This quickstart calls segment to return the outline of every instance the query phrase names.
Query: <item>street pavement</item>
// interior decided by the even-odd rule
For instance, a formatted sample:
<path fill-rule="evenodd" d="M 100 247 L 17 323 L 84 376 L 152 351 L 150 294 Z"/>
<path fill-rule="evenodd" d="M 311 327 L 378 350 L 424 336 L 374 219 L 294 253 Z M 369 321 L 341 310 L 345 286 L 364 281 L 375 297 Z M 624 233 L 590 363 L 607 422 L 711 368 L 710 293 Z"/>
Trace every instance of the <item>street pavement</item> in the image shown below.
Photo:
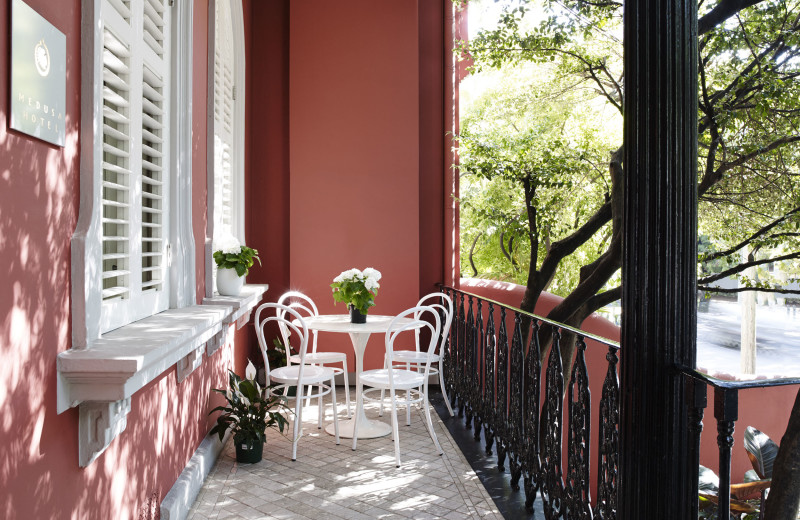
<path fill-rule="evenodd" d="M 800 377 L 800 306 L 757 305 L 756 314 L 757 358 L 756 365 L 756 376 L 769 378 L 786 377 Z M 748 377 L 740 374 L 740 347 L 741 307 L 737 301 L 712 300 L 698 304 L 697 367 L 713 375 L 728 375 L 736 377 Z"/>

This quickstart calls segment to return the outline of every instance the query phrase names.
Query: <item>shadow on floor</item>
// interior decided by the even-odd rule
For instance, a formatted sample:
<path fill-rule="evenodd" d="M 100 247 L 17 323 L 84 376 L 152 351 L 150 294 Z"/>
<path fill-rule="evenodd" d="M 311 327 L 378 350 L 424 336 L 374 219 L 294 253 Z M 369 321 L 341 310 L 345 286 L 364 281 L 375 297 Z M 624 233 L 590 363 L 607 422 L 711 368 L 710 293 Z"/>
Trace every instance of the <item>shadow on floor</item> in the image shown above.
<path fill-rule="evenodd" d="M 525 495 L 523 486 L 519 491 L 515 491 L 510 487 L 510 477 L 507 464 L 504 472 L 498 471 L 496 453 L 487 456 L 485 452 L 485 445 L 482 432 L 480 441 L 474 441 L 474 430 L 465 428 L 464 418 L 459 418 L 457 409 L 455 417 L 450 416 L 441 393 L 432 386 L 429 391 L 429 399 L 452 437 L 475 472 L 505 519 L 543 519 L 544 515 L 541 508 L 541 502 L 539 496 L 534 503 L 534 512 L 529 512 L 525 507 Z"/>

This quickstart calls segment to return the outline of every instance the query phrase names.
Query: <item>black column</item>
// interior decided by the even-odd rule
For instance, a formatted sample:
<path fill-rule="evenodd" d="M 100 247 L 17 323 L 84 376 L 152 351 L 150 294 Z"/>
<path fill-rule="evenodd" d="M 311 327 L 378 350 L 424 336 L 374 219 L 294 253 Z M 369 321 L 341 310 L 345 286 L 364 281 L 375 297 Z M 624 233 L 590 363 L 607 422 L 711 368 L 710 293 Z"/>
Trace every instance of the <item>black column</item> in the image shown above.
<path fill-rule="evenodd" d="M 688 519 L 697 496 L 691 492 L 698 468 L 690 449 L 685 383 L 675 367 L 679 364 L 695 366 L 696 302 L 696 272 L 697 38 L 696 0 L 630 0 L 625 2 L 624 30 L 625 46 L 625 215 L 623 273 L 623 315 L 621 351 L 621 407 L 618 517 L 625 520 Z"/>

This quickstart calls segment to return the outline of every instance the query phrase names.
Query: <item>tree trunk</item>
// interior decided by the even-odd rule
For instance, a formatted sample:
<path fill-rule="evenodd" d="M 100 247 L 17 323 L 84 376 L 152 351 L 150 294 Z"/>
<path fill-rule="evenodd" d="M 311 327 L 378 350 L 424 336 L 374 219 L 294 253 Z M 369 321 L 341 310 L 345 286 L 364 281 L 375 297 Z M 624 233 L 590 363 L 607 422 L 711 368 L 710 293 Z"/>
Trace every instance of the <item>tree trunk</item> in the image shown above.
<path fill-rule="evenodd" d="M 765 506 L 764 520 L 791 520 L 796 518 L 800 512 L 800 391 L 799 389 L 791 414 L 787 428 L 782 440 L 774 463 L 772 485 Z"/>
<path fill-rule="evenodd" d="M 741 305 L 742 316 L 741 327 L 740 369 L 743 374 L 756 374 L 756 356 L 757 352 L 756 333 L 756 293 L 751 291 L 739 293 L 739 301 Z M 751 267 L 743 273 L 751 280 L 755 280 L 756 275 L 756 271 L 755 267 Z M 745 249 L 741 252 L 743 262 L 748 262 L 748 255 Z"/>

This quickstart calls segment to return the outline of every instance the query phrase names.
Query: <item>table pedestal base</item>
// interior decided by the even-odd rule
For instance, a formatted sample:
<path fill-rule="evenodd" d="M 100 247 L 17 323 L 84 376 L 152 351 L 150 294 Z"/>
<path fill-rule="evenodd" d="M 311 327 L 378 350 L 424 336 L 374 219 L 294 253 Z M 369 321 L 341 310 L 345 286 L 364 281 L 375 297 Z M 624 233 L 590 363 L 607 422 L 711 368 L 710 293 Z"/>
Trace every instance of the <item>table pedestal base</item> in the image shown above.
<path fill-rule="evenodd" d="M 365 418 L 359 423 L 358 435 L 359 439 L 382 437 L 391 434 L 391 425 L 377 420 L 370 420 Z M 339 420 L 339 433 L 341 438 L 353 438 L 353 431 L 355 423 L 355 419 Z M 335 434 L 334 424 L 330 423 L 325 427 L 325 431 L 331 435 Z"/>

